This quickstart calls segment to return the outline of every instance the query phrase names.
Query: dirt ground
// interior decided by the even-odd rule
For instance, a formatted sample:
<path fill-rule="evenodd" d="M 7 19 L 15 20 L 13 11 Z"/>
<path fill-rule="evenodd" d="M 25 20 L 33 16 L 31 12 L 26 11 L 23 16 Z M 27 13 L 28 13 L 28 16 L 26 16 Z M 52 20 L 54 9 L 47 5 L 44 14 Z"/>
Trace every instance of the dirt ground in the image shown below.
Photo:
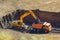
<path fill-rule="evenodd" d="M 0 29 L 0 39 L 1 39 L 7 40 L 8 37 L 8 40 L 58 40 L 56 39 L 60 40 L 60 34 L 56 33 L 52 33 L 44 34 L 32 34 L 26 33 L 22 33 L 18 31 L 7 29 Z M 2 37 L 1 38 L 1 36 L 2 36 Z"/>
<path fill-rule="evenodd" d="M 2 16 L 8 14 L 6 13 L 11 13 L 13 11 L 17 9 L 26 9 L 24 10 L 33 9 L 38 9 L 46 11 L 50 11 L 59 12 L 60 10 L 60 0 L 0 0 L 0 13 L 1 17 L 0 15 L 1 18 Z"/>

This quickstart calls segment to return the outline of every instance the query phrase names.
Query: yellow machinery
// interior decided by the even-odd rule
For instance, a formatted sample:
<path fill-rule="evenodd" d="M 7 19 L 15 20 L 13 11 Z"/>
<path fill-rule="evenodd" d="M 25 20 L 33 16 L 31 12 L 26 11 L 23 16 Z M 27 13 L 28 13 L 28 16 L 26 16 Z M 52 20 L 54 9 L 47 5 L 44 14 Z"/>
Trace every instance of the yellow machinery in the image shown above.
<path fill-rule="evenodd" d="M 16 27 L 18 27 L 16 26 L 21 27 L 25 25 L 23 21 L 25 17 L 30 16 L 28 15 L 32 15 L 36 20 L 37 18 L 37 16 L 30 10 L 31 11 L 27 12 L 20 16 L 20 20 L 16 20 L 12 21 L 12 26 Z"/>

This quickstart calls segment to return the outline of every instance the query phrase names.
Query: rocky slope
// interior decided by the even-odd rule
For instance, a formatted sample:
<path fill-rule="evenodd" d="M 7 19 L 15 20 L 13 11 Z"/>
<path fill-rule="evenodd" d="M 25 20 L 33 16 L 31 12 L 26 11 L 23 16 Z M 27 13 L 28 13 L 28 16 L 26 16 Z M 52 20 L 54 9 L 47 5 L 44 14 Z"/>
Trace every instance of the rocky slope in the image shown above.
<path fill-rule="evenodd" d="M 56 33 L 43 34 L 32 34 L 26 33 L 22 33 L 18 31 L 11 30 L 7 29 L 0 29 L 0 40 L 58 40 L 56 39 L 60 40 L 60 34 Z"/>

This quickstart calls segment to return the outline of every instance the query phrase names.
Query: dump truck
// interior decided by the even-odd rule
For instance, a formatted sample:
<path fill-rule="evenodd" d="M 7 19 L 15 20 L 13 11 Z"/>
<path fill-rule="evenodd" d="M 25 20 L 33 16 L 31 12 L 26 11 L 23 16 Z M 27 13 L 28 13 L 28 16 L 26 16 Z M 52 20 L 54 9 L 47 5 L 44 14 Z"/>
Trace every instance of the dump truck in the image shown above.
<path fill-rule="evenodd" d="M 34 13 L 32 10 L 29 10 L 29 12 L 25 12 L 25 13 L 19 17 L 19 20 L 13 20 L 11 19 L 11 17 L 7 18 L 8 17 L 8 15 L 5 16 L 5 17 L 3 17 L 3 21 L 2 22 L 0 22 L 1 27 L 3 25 L 3 27 L 2 28 L 14 28 L 14 27 L 19 28 L 19 29 L 27 32 L 33 31 L 33 32 L 40 32 L 41 31 L 42 32 L 42 31 L 46 33 L 50 32 L 52 30 L 52 26 L 51 23 L 48 23 L 48 22 L 41 22 L 40 19 Z M 29 15 L 32 15 L 33 18 L 34 18 L 36 21 L 34 22 L 31 25 L 27 25 L 23 22 L 25 17 L 29 16 Z M 4 24 L 6 27 L 4 27 Z M 10 17 L 11 15 L 9 15 Z M 9 21 L 8 19 L 10 19 Z M 7 22 L 6 19 L 7 19 Z M 12 20 L 12 21 L 11 20 Z"/>

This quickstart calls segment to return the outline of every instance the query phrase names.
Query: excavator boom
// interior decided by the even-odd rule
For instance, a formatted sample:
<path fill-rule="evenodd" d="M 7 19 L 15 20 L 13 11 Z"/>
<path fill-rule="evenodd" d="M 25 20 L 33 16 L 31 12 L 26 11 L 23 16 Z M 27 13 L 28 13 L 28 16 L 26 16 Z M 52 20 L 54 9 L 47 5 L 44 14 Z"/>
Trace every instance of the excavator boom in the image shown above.
<path fill-rule="evenodd" d="M 19 20 L 12 21 L 12 26 L 24 26 L 25 24 L 23 21 L 25 17 L 30 16 L 28 15 L 32 15 L 34 19 L 37 19 L 37 17 L 30 9 L 30 11 L 25 13 L 22 15 L 21 15 Z"/>
<path fill-rule="evenodd" d="M 28 16 L 31 15 L 33 16 L 33 18 L 37 19 L 37 16 L 30 10 L 31 11 L 27 12 L 20 16 L 20 22 L 23 22 L 23 19 Z"/>

